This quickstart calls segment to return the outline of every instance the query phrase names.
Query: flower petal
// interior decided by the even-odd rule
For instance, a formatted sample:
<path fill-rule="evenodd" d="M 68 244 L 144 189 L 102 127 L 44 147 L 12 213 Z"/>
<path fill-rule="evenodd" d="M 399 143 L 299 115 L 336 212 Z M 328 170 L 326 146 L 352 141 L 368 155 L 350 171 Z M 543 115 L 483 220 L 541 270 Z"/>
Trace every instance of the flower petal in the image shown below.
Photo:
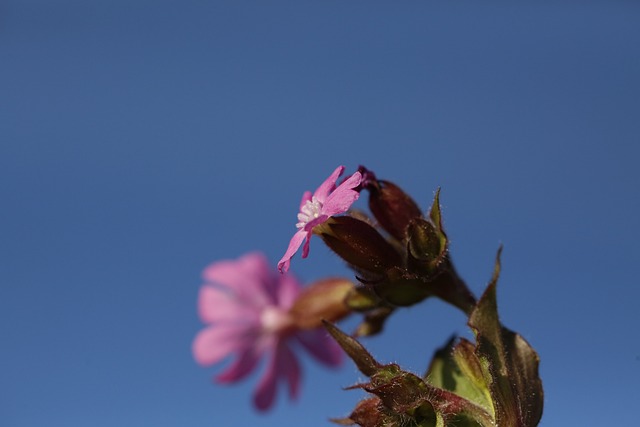
<path fill-rule="evenodd" d="M 228 290 L 206 285 L 200 288 L 198 299 L 198 313 L 200 318 L 204 323 L 227 322 L 240 321 L 244 322 L 248 321 L 257 321 L 259 314 L 255 308 L 245 303 L 234 293 Z"/>
<path fill-rule="evenodd" d="M 257 329 L 246 325 L 230 324 L 223 323 L 213 326 L 209 326 L 198 333 L 195 338 L 192 345 L 193 356 L 198 363 L 205 366 L 215 364 L 227 356 L 234 352 L 242 352 L 247 350 L 257 338 L 258 334 Z"/>
<path fill-rule="evenodd" d="M 267 411 L 273 404 L 277 390 L 277 363 L 276 352 L 274 352 L 267 365 L 265 372 L 259 381 L 253 396 L 253 402 L 257 409 L 261 411 Z"/>
<path fill-rule="evenodd" d="M 311 233 L 309 233 L 308 232 L 307 237 L 304 243 L 302 253 L 302 258 L 307 258 L 309 253 L 310 247 L 310 243 Z"/>
<path fill-rule="evenodd" d="M 342 363 L 343 357 L 343 352 L 339 345 L 332 339 L 324 329 L 313 329 L 311 330 L 303 330 L 296 333 L 295 335 L 298 340 L 309 353 L 318 361 L 328 366 L 338 366 Z"/>
<path fill-rule="evenodd" d="M 300 284 L 294 275 L 290 274 L 282 275 L 278 285 L 277 296 L 277 305 L 281 308 L 287 310 L 291 307 L 297 298 L 300 293 L 302 289 Z"/>
<path fill-rule="evenodd" d="M 308 232 L 303 229 L 300 229 L 295 233 L 290 242 L 287 250 L 282 258 L 278 263 L 278 269 L 282 274 L 288 271 L 290 264 L 290 260 L 297 251 L 302 244 L 302 243 L 308 236 Z"/>
<path fill-rule="evenodd" d="M 285 344 L 283 343 L 278 346 L 278 377 L 286 379 L 289 390 L 289 397 L 293 399 L 297 398 L 299 394 L 299 388 L 301 376 L 301 370 L 297 359 L 293 351 Z"/>
<path fill-rule="evenodd" d="M 343 172 L 345 168 L 344 166 L 340 166 L 334 170 L 334 171 L 316 190 L 313 195 L 320 203 L 324 204 L 327 197 L 335 188 L 335 184 L 338 178 Z"/>
<path fill-rule="evenodd" d="M 264 255 L 260 253 L 254 252 L 245 255 L 235 260 L 218 261 L 208 266 L 203 273 L 203 279 L 208 282 L 218 284 L 229 288 L 238 294 L 239 297 L 245 299 L 247 303 L 251 303 L 258 306 L 263 306 L 271 301 L 265 289 L 274 279 L 268 262 Z"/>
<path fill-rule="evenodd" d="M 330 194 L 328 196 L 322 208 L 322 214 L 329 216 L 332 216 L 341 213 L 346 212 L 359 197 L 359 192 L 352 189 L 359 185 L 362 179 L 360 172 L 356 172 L 341 184 Z"/>
<path fill-rule="evenodd" d="M 277 392 L 277 385 L 280 380 L 286 380 L 288 386 L 290 398 L 295 399 L 298 395 L 301 376 L 300 366 L 295 355 L 283 340 L 279 340 L 276 345 L 268 364 L 264 374 L 260 379 L 254 394 L 254 404 L 259 410 L 264 411 L 270 408 L 274 403 Z"/>
<path fill-rule="evenodd" d="M 264 353 L 264 347 L 262 346 L 254 345 L 239 354 L 233 363 L 224 371 L 215 377 L 216 382 L 221 383 L 229 383 L 236 382 L 244 378 L 255 369 L 258 362 Z"/>

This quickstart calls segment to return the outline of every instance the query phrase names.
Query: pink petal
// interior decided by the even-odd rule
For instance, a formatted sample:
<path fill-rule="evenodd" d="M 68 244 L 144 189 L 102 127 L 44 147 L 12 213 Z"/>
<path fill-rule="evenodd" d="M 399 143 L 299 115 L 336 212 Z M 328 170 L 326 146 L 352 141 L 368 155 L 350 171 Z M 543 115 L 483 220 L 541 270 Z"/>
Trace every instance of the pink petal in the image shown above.
<path fill-rule="evenodd" d="M 256 388 L 253 398 L 254 404 L 259 411 L 267 411 L 273 404 L 277 390 L 277 366 L 276 353 L 274 353 L 269 361 L 264 374 L 260 379 Z"/>
<path fill-rule="evenodd" d="M 290 260 L 302 244 L 303 240 L 308 236 L 308 232 L 303 229 L 300 229 L 295 233 L 290 242 L 287 250 L 282 258 L 278 263 L 278 269 L 282 274 L 288 271 L 290 264 Z"/>
<path fill-rule="evenodd" d="M 301 286 L 299 282 L 296 277 L 291 274 L 282 275 L 278 285 L 277 305 L 285 310 L 290 308 L 293 304 L 301 291 Z"/>
<path fill-rule="evenodd" d="M 220 383 L 229 383 L 238 381 L 244 378 L 253 371 L 264 352 L 264 348 L 256 345 L 240 353 L 232 365 L 228 367 L 225 371 L 216 376 L 215 380 Z"/>
<path fill-rule="evenodd" d="M 283 343 L 278 346 L 278 377 L 280 378 L 284 377 L 288 384 L 290 398 L 294 399 L 298 397 L 301 374 L 300 366 L 296 357 L 292 350 L 285 344 Z"/>
<path fill-rule="evenodd" d="M 338 178 L 343 172 L 345 168 L 344 166 L 340 166 L 334 170 L 334 171 L 318 188 L 313 194 L 319 202 L 324 204 L 327 197 L 335 188 L 335 184 Z"/>
<path fill-rule="evenodd" d="M 306 239 L 303 246 L 302 257 L 303 258 L 307 258 L 309 253 L 310 243 L 310 239 L 311 233 L 307 233 Z"/>
<path fill-rule="evenodd" d="M 340 365 L 343 359 L 343 351 L 335 341 L 322 329 L 314 329 L 310 330 L 300 331 L 295 335 L 298 340 L 309 353 L 318 361 L 328 366 L 336 366 Z"/>
<path fill-rule="evenodd" d="M 205 281 L 222 285 L 234 290 L 238 296 L 255 305 L 262 306 L 270 302 L 265 290 L 265 286 L 271 283 L 273 279 L 267 259 L 260 253 L 255 252 L 244 255 L 237 260 L 228 260 L 215 262 L 206 268 L 203 273 L 203 277 Z"/>
<path fill-rule="evenodd" d="M 256 309 L 240 300 L 237 295 L 227 290 L 206 285 L 200 288 L 198 300 L 198 313 L 201 320 L 205 323 L 244 321 L 257 321 L 258 312 Z"/>
<path fill-rule="evenodd" d="M 259 410 L 264 411 L 270 408 L 274 403 L 277 392 L 277 383 L 281 380 L 286 380 L 289 388 L 289 394 L 291 398 L 296 398 L 299 393 L 299 387 L 301 375 L 299 364 L 294 354 L 283 341 L 278 341 L 275 347 L 264 374 L 260 379 L 254 394 L 254 404 Z"/>
<path fill-rule="evenodd" d="M 198 363 L 205 366 L 215 364 L 232 353 L 246 351 L 257 338 L 257 330 L 253 328 L 248 328 L 247 325 L 231 324 L 218 324 L 220 325 L 210 326 L 204 329 L 197 334 L 192 345 L 193 356 Z"/>
<path fill-rule="evenodd" d="M 328 216 L 332 216 L 341 213 L 346 212 L 359 197 L 359 192 L 352 190 L 360 184 L 362 178 L 360 173 L 356 172 L 351 177 L 346 180 L 328 196 L 322 208 L 322 213 Z"/>

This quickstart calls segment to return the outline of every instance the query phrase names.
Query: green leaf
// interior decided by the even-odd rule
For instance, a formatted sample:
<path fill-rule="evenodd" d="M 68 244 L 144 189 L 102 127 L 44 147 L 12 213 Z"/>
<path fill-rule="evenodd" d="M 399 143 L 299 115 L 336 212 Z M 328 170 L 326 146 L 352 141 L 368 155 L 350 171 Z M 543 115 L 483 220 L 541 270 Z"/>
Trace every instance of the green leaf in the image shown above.
<path fill-rule="evenodd" d="M 537 354 L 527 342 L 519 335 L 502 326 L 498 318 L 496 292 L 497 283 L 500 271 L 500 249 L 497 256 L 493 277 L 469 318 L 469 324 L 476 336 L 476 354 L 481 363 L 483 376 L 489 386 L 495 410 L 496 421 L 498 426 L 532 427 L 537 426 L 542 415 L 543 405 L 543 392 L 542 385 L 538 372 L 539 359 Z"/>
<path fill-rule="evenodd" d="M 489 387 L 483 374 L 483 370 L 482 365 L 475 352 L 475 346 L 467 340 L 461 339 L 459 343 L 453 348 L 452 357 L 459 368 L 464 378 L 469 382 L 464 390 L 460 390 L 463 396 L 467 395 L 470 400 L 484 408 L 491 416 L 495 418 L 495 412 Z"/>
<path fill-rule="evenodd" d="M 451 338 L 445 346 L 436 351 L 426 375 L 426 381 L 430 384 L 443 389 L 451 391 L 477 405 L 487 412 L 491 417 L 495 416 L 489 388 L 482 374 L 480 362 L 474 352 L 473 344 L 463 339 L 456 345 L 454 345 L 455 339 Z"/>

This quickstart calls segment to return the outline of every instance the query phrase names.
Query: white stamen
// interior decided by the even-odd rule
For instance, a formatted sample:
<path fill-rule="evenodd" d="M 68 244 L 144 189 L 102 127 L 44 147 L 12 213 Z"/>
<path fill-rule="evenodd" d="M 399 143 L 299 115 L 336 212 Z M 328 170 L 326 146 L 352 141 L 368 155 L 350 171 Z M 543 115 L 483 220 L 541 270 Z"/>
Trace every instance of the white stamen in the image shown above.
<path fill-rule="evenodd" d="M 305 227 L 308 223 L 315 219 L 319 217 L 322 209 L 322 203 L 317 200 L 315 196 L 311 200 L 307 200 L 304 206 L 302 207 L 300 212 L 297 217 L 299 221 L 295 226 L 300 229 Z"/>
<path fill-rule="evenodd" d="M 289 313 L 275 306 L 268 306 L 263 311 L 261 315 L 261 323 L 264 331 L 270 333 L 281 333 L 289 328 L 293 327 L 293 321 Z"/>

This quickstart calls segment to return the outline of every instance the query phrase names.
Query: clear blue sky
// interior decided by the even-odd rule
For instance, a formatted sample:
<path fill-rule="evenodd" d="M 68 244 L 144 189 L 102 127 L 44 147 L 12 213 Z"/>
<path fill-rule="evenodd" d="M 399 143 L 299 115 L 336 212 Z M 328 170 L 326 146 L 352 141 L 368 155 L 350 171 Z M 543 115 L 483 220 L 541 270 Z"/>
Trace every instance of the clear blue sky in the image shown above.
<path fill-rule="evenodd" d="M 363 394 L 340 389 L 363 379 L 351 364 L 334 373 L 306 361 L 302 397 L 294 405 L 280 397 L 273 412 L 258 416 L 249 403 L 256 376 L 241 385 L 223 388 L 210 383 L 216 370 L 197 367 L 190 353 L 191 341 L 201 326 L 194 311 L 201 270 L 210 262 L 259 248 L 276 264 L 292 234 L 301 191 L 314 188 L 340 163 L 353 171 L 360 163 L 406 188 L 426 209 L 439 186 L 454 261 L 472 289 L 479 294 L 490 276 L 496 249 L 505 244 L 499 299 L 503 323 L 522 333 L 540 353 L 547 401 L 542 426 L 634 425 L 640 396 L 639 285 L 640 32 L 640 4 L 631 1 L 516 3 L 499 2 L 265 1 L 154 1 L 4 0 L 0 5 L 0 423 L 4 427 L 149 427 L 324 426 L 328 417 L 346 415 Z M 463 317 L 434 300 L 396 315 L 386 335 L 365 340 L 375 356 L 421 373 L 434 351 L 453 332 L 468 334 Z M 294 259 L 293 270 L 305 280 L 349 272 L 319 241 L 313 241 L 309 260 Z"/>

